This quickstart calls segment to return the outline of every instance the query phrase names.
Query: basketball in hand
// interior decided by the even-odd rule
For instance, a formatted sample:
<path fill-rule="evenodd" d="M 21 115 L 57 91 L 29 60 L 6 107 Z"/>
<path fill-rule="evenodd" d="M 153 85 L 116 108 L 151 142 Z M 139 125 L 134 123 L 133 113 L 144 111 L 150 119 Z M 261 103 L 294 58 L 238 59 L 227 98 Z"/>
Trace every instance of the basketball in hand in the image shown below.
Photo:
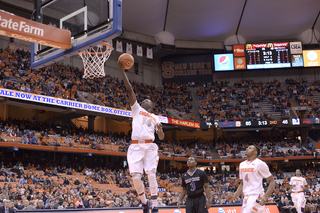
<path fill-rule="evenodd" d="M 118 61 L 122 66 L 125 69 L 130 69 L 134 64 L 134 59 L 132 55 L 127 53 L 124 53 L 120 55 Z"/>

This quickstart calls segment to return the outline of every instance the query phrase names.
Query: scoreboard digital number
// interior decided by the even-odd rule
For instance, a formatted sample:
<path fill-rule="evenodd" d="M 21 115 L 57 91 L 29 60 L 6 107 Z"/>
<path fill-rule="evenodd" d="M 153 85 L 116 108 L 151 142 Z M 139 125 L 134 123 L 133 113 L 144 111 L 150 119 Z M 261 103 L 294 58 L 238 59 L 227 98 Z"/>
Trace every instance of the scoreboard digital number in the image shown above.
<path fill-rule="evenodd" d="M 280 124 L 283 125 L 289 125 L 290 123 L 288 119 L 283 119 L 285 120 L 281 120 Z"/>
<path fill-rule="evenodd" d="M 258 121 L 258 126 L 267 126 L 268 125 L 268 121 L 264 120 L 260 121 L 259 119 Z"/>
<path fill-rule="evenodd" d="M 246 57 L 247 69 L 261 69 L 278 68 L 291 67 L 290 59 L 289 46 L 289 42 L 282 42 L 278 43 L 268 43 L 250 44 L 246 44 Z"/>
<path fill-rule="evenodd" d="M 244 127 L 259 127 L 268 126 L 269 124 L 270 123 L 266 120 L 254 120 L 250 121 L 242 121 L 242 122 L 241 126 Z"/>

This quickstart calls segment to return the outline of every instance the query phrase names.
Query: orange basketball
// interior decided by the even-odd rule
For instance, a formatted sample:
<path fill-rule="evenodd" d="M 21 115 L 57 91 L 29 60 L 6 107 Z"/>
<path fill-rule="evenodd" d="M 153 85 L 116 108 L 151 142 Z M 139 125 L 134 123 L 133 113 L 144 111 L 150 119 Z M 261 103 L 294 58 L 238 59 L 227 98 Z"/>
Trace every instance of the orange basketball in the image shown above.
<path fill-rule="evenodd" d="M 120 64 L 121 64 L 124 69 L 130 69 L 134 64 L 134 59 L 132 55 L 127 53 L 124 53 L 120 55 L 118 60 Z"/>

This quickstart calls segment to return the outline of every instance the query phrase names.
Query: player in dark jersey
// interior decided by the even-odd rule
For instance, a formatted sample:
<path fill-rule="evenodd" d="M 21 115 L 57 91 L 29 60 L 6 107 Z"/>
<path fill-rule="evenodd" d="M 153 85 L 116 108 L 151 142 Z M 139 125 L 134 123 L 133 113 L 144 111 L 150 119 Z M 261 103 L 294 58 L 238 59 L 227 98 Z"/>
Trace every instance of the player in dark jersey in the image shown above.
<path fill-rule="evenodd" d="M 210 191 L 208 178 L 205 172 L 201 171 L 196 168 L 197 160 L 193 157 L 189 157 L 187 162 L 187 166 L 190 167 L 188 171 L 182 175 L 182 185 L 183 189 L 179 197 L 179 200 L 177 204 L 178 208 L 180 208 L 181 202 L 187 193 L 186 208 L 186 213 L 207 213 L 209 208 L 211 207 Z M 204 190 L 206 195 L 203 194 Z"/>

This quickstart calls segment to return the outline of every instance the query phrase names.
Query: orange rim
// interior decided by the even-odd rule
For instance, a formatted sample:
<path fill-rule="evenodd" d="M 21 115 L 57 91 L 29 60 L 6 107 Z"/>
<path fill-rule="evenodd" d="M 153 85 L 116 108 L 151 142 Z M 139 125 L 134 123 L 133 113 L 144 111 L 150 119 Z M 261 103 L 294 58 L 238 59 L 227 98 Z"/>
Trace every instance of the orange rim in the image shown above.
<path fill-rule="evenodd" d="M 111 52 L 113 50 L 113 46 L 112 48 L 111 44 L 104 42 L 99 45 L 101 45 L 110 47 L 111 48 L 107 51 L 101 52 L 96 53 L 98 52 L 92 52 L 84 51 L 86 50 L 79 52 L 83 54 L 100 55 L 105 54 Z"/>

